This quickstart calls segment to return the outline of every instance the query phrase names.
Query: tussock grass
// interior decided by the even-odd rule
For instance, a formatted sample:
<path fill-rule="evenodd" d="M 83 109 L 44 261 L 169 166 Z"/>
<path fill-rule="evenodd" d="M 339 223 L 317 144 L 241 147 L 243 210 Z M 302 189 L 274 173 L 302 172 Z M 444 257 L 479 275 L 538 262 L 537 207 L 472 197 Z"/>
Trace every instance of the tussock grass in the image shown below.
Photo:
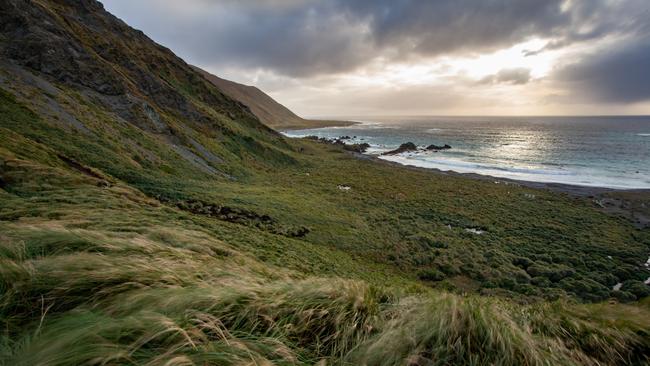
<path fill-rule="evenodd" d="M 2 237 L 0 264 L 0 317 L 4 327 L 5 356 L 10 364 L 51 364 L 56 365 L 122 363 L 219 362 L 237 364 L 267 360 L 282 364 L 334 355 L 341 357 L 373 329 L 372 325 L 379 314 L 379 300 L 386 301 L 375 289 L 362 282 L 318 279 L 295 281 L 278 269 L 273 269 L 227 248 L 225 244 L 200 232 L 179 230 L 174 232 L 155 227 L 145 234 L 106 233 L 83 229 L 65 229 L 62 224 L 48 223 L 27 225 L 2 224 L 10 235 Z"/>
<path fill-rule="evenodd" d="M 116 364 L 183 365 L 313 364 L 322 361 L 331 364 L 394 365 L 440 365 L 459 364 L 482 365 L 595 365 L 640 364 L 648 360 L 649 348 L 650 310 L 645 302 L 637 306 L 612 304 L 581 305 L 557 302 L 521 306 L 502 299 L 435 292 L 406 296 L 401 290 L 381 289 L 361 281 L 313 277 L 304 279 L 247 257 L 204 233 L 190 230 L 170 231 L 158 226 L 145 233 L 106 232 L 84 229 L 67 229 L 57 222 L 35 223 L 28 225 L 2 224 L 9 233 L 1 239 L 0 290 L 0 317 L 3 323 L 2 358 L 7 365 L 97 365 Z"/>
<path fill-rule="evenodd" d="M 198 363 L 219 361 L 228 364 L 268 361 L 281 364 L 293 364 L 299 361 L 308 362 L 324 357 L 340 358 L 371 332 L 379 314 L 378 293 L 363 283 L 337 280 L 331 281 L 311 280 L 294 283 L 280 283 L 254 287 L 140 289 L 106 302 L 98 307 L 85 307 L 57 316 L 38 327 L 34 336 L 25 337 L 17 345 L 10 359 L 18 364 L 28 365 L 41 363 L 46 359 L 48 365 L 91 364 L 104 364 L 116 361 L 149 364 L 166 364 L 175 360 Z"/>
<path fill-rule="evenodd" d="M 559 303 L 519 306 L 493 298 L 467 297 L 445 294 L 439 294 L 434 296 L 404 299 L 389 317 L 380 332 L 359 346 L 349 359 L 358 364 L 373 365 L 559 365 L 643 364 L 648 361 L 648 345 L 647 320 L 637 319 L 637 323 L 612 327 L 587 306 Z M 624 310 L 620 305 L 609 305 L 614 312 Z M 644 316 L 650 315 L 646 310 Z"/>
<path fill-rule="evenodd" d="M 561 303 L 541 303 L 531 307 L 527 319 L 527 325 L 537 333 L 549 337 L 561 338 L 567 349 L 584 353 L 584 358 L 595 364 L 601 363 L 610 364 L 642 364 L 649 361 L 650 349 L 650 306 L 647 300 L 636 306 L 607 303 L 571 306 Z"/>
<path fill-rule="evenodd" d="M 403 304 L 404 309 L 386 324 L 385 329 L 375 338 L 360 347 L 355 358 L 360 363 L 372 365 L 419 364 L 447 365 L 452 364 L 495 364 L 514 365 L 521 364 L 542 365 L 546 359 L 556 364 L 561 360 L 548 350 L 557 344 L 538 339 L 521 327 L 506 313 L 493 302 L 475 298 L 465 299 L 450 295 L 441 295 L 426 299 L 413 299 L 411 304 Z"/>

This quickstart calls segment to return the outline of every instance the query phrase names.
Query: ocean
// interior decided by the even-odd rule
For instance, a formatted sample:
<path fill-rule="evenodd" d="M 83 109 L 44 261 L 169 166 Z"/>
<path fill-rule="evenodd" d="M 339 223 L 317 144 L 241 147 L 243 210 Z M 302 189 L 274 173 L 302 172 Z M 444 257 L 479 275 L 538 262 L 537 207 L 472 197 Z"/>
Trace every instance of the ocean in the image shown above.
<path fill-rule="evenodd" d="M 352 126 L 288 131 L 282 132 L 289 137 L 302 137 L 310 135 L 331 138 L 350 136 L 348 143 L 368 143 L 371 147 L 367 152 L 383 159 L 407 165 L 464 173 L 476 173 L 498 177 L 540 182 L 552 182 L 588 186 L 629 189 L 650 188 L 650 116 L 599 116 L 595 117 L 367 117 L 346 119 L 360 123 Z M 384 152 L 394 149 L 404 142 L 412 142 L 420 147 L 449 144 L 453 148 L 437 152 L 419 151 L 390 156 L 379 156 Z"/>

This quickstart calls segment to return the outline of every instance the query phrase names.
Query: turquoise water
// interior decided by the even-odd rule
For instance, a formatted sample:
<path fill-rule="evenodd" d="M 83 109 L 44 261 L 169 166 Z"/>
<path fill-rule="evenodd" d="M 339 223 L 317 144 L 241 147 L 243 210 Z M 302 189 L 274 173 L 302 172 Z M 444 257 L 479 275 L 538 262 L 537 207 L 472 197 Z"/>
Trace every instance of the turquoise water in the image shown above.
<path fill-rule="evenodd" d="M 437 152 L 421 151 L 380 158 L 403 164 L 463 173 L 477 173 L 499 177 L 542 182 L 552 182 L 614 188 L 650 188 L 650 116 L 608 117 L 379 117 L 349 118 L 360 123 L 352 126 L 293 131 L 285 131 L 286 136 L 295 137 L 314 135 L 321 137 L 357 136 L 350 143 L 368 142 L 371 146 L 367 153 L 377 155 L 410 141 L 420 146 L 449 144 L 453 149 Z"/>

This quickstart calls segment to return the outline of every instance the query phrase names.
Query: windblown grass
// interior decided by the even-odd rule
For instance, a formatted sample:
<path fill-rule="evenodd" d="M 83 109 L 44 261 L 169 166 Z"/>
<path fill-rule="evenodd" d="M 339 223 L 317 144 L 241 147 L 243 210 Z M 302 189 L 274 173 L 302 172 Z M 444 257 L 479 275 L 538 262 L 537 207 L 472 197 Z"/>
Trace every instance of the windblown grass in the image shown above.
<path fill-rule="evenodd" d="M 503 365 L 642 364 L 650 353 L 650 310 L 647 305 L 543 303 L 521 306 L 502 299 L 434 292 L 409 295 L 396 288 L 382 288 L 356 280 L 310 277 L 261 263 L 200 232 L 179 230 L 171 233 L 160 227 L 147 233 L 122 233 L 66 228 L 51 222 L 27 225 L 3 224 L 10 234 L 1 240 L 0 274 L 2 294 L 0 317 L 3 323 L 2 358 L 7 365 L 95 365 L 120 364 L 173 365 L 223 364 L 228 365 L 268 364 L 289 365 L 323 362 L 328 364 L 403 365 Z"/>
<path fill-rule="evenodd" d="M 379 312 L 375 296 L 365 284 L 337 280 L 329 283 L 318 281 L 273 284 L 252 288 L 194 288 L 136 291 L 98 309 L 86 309 L 70 312 L 45 323 L 34 338 L 28 337 L 21 342 L 11 359 L 19 364 L 30 365 L 47 360 L 51 365 L 118 363 L 157 364 L 176 364 L 180 359 L 193 365 L 208 362 L 222 362 L 226 364 L 243 364 L 251 362 L 270 361 L 280 364 L 308 363 L 319 357 L 332 356 L 341 357 L 372 329 L 371 324 Z"/>
<path fill-rule="evenodd" d="M 584 316 L 588 307 L 558 303 L 521 306 L 491 298 L 470 297 L 464 298 L 447 294 L 439 294 L 434 296 L 405 299 L 392 314 L 378 334 L 360 345 L 350 358 L 359 364 L 376 365 L 556 365 L 642 364 L 647 361 L 649 347 L 647 331 L 650 321 L 637 319 L 638 323 L 612 328 L 595 313 L 593 317 Z M 612 306 L 613 311 L 622 311 L 620 306 Z M 645 316 L 649 314 L 645 308 Z"/>

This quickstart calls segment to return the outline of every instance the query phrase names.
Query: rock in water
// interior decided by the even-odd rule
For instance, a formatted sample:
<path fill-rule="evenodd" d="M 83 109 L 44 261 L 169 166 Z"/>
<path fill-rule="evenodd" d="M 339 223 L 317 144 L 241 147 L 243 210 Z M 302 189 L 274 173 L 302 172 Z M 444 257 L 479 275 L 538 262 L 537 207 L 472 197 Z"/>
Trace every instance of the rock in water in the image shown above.
<path fill-rule="evenodd" d="M 408 143 L 401 144 L 397 149 L 383 153 L 382 155 L 394 155 L 410 151 L 417 151 L 417 147 L 414 143 L 410 142 L 406 142 Z"/>
<path fill-rule="evenodd" d="M 436 144 L 430 144 L 432 145 L 427 146 L 426 150 L 444 150 L 453 148 L 450 145 L 446 144 L 442 146 L 434 145 Z"/>

